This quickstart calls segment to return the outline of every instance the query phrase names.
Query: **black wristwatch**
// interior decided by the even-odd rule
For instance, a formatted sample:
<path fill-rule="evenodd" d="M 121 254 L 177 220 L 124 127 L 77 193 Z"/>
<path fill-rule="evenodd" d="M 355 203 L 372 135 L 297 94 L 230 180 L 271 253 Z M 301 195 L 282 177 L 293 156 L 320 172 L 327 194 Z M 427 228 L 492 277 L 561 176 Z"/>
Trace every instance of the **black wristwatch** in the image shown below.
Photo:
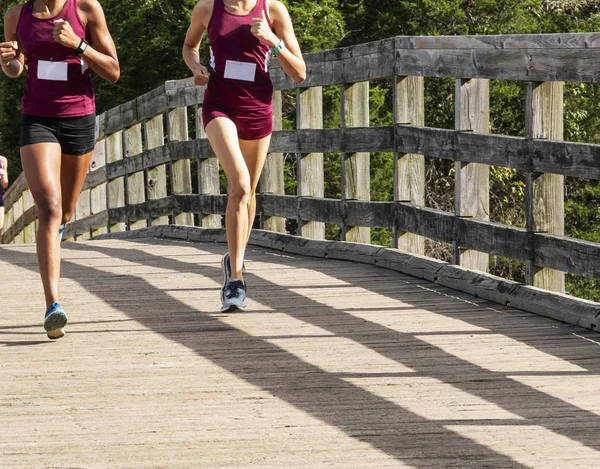
<path fill-rule="evenodd" d="M 79 56 L 82 55 L 89 45 L 89 44 L 86 40 L 82 38 L 78 48 L 74 49 L 73 50 L 74 53 Z"/>

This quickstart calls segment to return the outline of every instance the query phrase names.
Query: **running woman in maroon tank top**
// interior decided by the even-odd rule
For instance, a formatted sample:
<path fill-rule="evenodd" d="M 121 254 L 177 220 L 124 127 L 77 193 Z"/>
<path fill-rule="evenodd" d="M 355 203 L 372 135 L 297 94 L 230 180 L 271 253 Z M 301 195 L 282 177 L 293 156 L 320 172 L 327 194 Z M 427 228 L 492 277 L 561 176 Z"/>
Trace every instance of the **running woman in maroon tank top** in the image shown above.
<path fill-rule="evenodd" d="M 255 216 L 256 203 L 255 192 L 268 151 L 272 129 L 272 106 L 273 86 L 268 72 L 271 56 L 275 53 L 285 73 L 299 83 L 305 79 L 306 69 L 289 14 L 285 6 L 279 0 L 200 0 L 194 9 L 183 47 L 184 60 L 193 73 L 196 85 L 207 85 L 202 110 L 202 116 L 207 136 L 226 174 L 229 188 L 226 216 L 228 251 L 223 257 L 224 284 L 221 291 L 222 311 L 245 308 L 246 283 L 244 279 L 244 255 Z M 211 48 L 210 71 L 199 63 L 199 45 L 206 30 Z"/>
<path fill-rule="evenodd" d="M 60 254 L 60 237 L 65 225 L 71 218 L 88 169 L 94 147 L 95 113 L 95 100 L 91 77 L 92 71 L 112 83 L 118 79 L 120 72 L 115 46 L 108 30 L 103 10 L 98 0 L 30 0 L 7 10 L 4 19 L 5 42 L 0 43 L 0 59 L 3 72 L 9 77 L 16 78 L 27 68 L 27 75 L 22 103 L 20 152 L 23 170 L 38 209 L 39 224 L 36 238 L 39 266 L 46 299 L 44 326 L 49 338 L 56 339 L 63 336 L 68 317 L 59 303 Z"/>

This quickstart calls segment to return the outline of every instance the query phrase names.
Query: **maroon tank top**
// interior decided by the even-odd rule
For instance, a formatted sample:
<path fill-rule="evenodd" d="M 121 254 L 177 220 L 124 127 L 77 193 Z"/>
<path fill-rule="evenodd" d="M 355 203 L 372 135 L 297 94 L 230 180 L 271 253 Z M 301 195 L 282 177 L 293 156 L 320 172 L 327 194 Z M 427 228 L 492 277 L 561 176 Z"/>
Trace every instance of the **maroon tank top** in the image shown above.
<path fill-rule="evenodd" d="M 27 75 L 22 103 L 22 113 L 32 115 L 46 117 L 79 117 L 95 113 L 95 104 L 94 91 L 91 79 L 91 71 L 82 59 L 69 48 L 55 42 L 53 38 L 54 21 L 62 19 L 69 23 L 77 36 L 90 40 L 86 26 L 82 23 L 77 10 L 78 0 L 67 0 L 61 12 L 53 18 L 41 19 L 33 15 L 34 0 L 29 0 L 22 8 L 17 29 L 19 42 L 26 57 Z"/>
<path fill-rule="evenodd" d="M 266 11 L 266 0 L 258 0 L 253 10 L 245 15 L 234 14 L 227 8 L 222 0 L 214 0 L 213 12 L 207 28 L 211 54 L 210 69 L 210 77 L 205 98 L 225 108 L 245 109 L 259 111 L 272 106 L 273 86 L 268 71 L 271 57 L 270 46 L 251 34 L 252 19 L 262 17 L 263 12 L 268 19 Z"/>

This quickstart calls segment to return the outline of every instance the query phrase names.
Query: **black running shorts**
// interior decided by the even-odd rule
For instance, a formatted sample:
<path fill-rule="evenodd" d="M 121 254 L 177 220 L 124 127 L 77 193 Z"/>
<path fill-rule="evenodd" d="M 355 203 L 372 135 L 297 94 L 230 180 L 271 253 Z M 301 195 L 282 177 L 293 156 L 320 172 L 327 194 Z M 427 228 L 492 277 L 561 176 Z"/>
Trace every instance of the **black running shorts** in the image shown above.
<path fill-rule="evenodd" d="M 94 150 L 95 144 L 95 113 L 89 116 L 62 118 L 33 116 L 31 115 L 22 115 L 21 123 L 20 144 L 21 147 L 39 143 L 59 143 L 63 154 L 78 156 L 86 154 Z"/>

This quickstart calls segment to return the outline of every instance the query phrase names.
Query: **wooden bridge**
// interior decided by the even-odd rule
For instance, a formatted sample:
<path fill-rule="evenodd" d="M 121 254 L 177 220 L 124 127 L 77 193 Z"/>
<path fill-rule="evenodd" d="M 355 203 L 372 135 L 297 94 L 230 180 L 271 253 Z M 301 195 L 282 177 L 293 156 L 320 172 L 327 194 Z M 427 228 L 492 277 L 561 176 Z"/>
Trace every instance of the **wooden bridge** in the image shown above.
<path fill-rule="evenodd" d="M 65 340 L 48 342 L 41 327 L 43 303 L 35 253 L 36 210 L 23 177 L 6 194 L 7 226 L 0 249 L 0 283 L 3 289 L 0 324 L 0 468 L 387 468 L 600 468 L 600 335 L 600 304 L 564 295 L 564 273 L 598 278 L 600 245 L 564 236 L 564 176 L 600 179 L 600 145 L 562 142 L 563 81 L 600 82 L 598 33 L 537 36 L 399 38 L 306 56 L 310 76 L 298 89 L 274 68 L 276 129 L 282 129 L 282 104 L 297 107 L 297 130 L 276 130 L 259 195 L 260 228 L 253 233 L 247 257 L 250 303 L 247 313 L 219 313 L 220 257 L 226 249 L 222 220 L 226 203 L 219 179 L 219 168 L 199 123 L 203 92 L 189 81 L 173 82 L 98 117 L 98 145 L 85 187 L 66 235 L 72 242 L 63 243 L 63 302 L 72 319 Z M 489 165 L 507 166 L 527 173 L 526 226 L 505 226 L 489 219 Z M 490 78 L 525 82 L 525 137 L 488 135 Z M 424 128 L 424 77 L 456 78 L 456 129 Z M 456 161 L 455 213 L 424 206 L 425 156 Z M 394 201 L 369 201 L 370 152 L 394 152 Z M 395 126 L 369 126 L 369 80 L 392 80 Z M 490 254 L 523 261 L 528 268 L 525 285 L 487 274 Z M 342 199 L 324 199 L 324 153 L 340 153 Z M 340 87 L 341 127 L 323 129 L 323 87 Z M 453 245 L 452 263 L 425 257 L 425 238 Z M 291 156 L 296 164 L 298 194 L 284 194 L 284 168 Z M 392 229 L 392 247 L 370 245 L 370 228 Z M 341 226 L 341 241 L 325 239 L 326 223 Z M 296 236 L 286 233 L 286 219 L 295 222 Z"/>

